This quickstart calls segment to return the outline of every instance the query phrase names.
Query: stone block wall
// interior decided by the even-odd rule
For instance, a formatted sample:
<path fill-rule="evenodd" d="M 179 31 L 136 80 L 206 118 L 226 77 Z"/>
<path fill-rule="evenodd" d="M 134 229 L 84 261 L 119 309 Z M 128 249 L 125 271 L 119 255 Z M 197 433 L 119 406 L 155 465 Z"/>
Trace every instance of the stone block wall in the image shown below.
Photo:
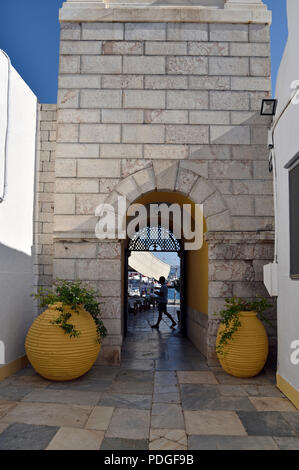
<path fill-rule="evenodd" d="M 56 140 L 56 104 L 39 104 L 37 127 L 38 125 L 38 135 L 36 159 L 36 186 L 35 209 L 35 226 L 34 230 L 35 236 L 35 288 L 42 286 L 51 286 L 53 281 L 53 228 L 54 206 L 55 154 Z"/>
<path fill-rule="evenodd" d="M 209 246 L 209 311 L 207 357 L 211 365 L 218 363 L 215 351 L 216 337 L 220 318 L 214 313 L 221 310 L 225 304 L 225 297 L 241 297 L 250 300 L 259 297 L 270 298 L 263 282 L 263 266 L 274 259 L 274 232 L 264 231 L 266 232 L 210 232 L 205 235 Z M 276 330 L 276 303 L 269 299 L 274 306 L 262 315 L 269 321 L 263 323 L 268 333 L 270 349 L 268 361 L 272 366 L 276 364 L 277 335 Z"/>
<path fill-rule="evenodd" d="M 187 336 L 192 342 L 195 346 L 204 356 L 204 357 L 208 357 L 208 352 L 210 357 L 209 359 L 210 363 L 214 364 L 215 360 L 214 352 L 211 347 L 208 351 L 208 345 L 207 339 L 209 323 L 209 319 L 208 315 L 204 314 L 193 308 L 187 305 L 186 320 L 186 332 Z M 213 354 L 212 356 L 211 351 Z"/>
<path fill-rule="evenodd" d="M 102 363 L 117 364 L 120 362 L 120 346 L 122 342 L 123 327 L 122 322 L 122 281 L 121 245 L 117 242 L 105 241 L 101 242 L 97 239 L 87 239 L 76 237 L 74 238 L 68 237 L 64 239 L 60 236 L 59 240 L 55 240 L 54 245 L 54 254 L 55 258 L 54 273 L 55 277 L 71 280 L 78 279 L 101 293 L 99 300 L 101 308 L 101 316 L 109 333 L 108 337 L 104 339 L 99 361 Z"/>
<path fill-rule="evenodd" d="M 212 181 L 224 197 L 224 201 L 235 222 L 235 228 L 239 230 L 255 230 L 271 228 L 273 221 L 272 175 L 268 173 L 267 130 L 269 119 L 259 115 L 261 99 L 270 95 L 269 26 L 257 24 L 148 23 L 104 23 L 62 23 L 60 59 L 56 180 L 57 191 L 56 230 L 74 229 L 77 225 L 90 229 L 90 217 L 94 211 L 95 203 L 101 202 L 122 178 L 135 171 L 147 167 L 150 162 L 165 160 L 165 165 L 174 160 L 189 159 L 201 165 L 201 175 Z M 58 207 L 61 200 L 64 207 Z"/>
<path fill-rule="evenodd" d="M 109 335 L 104 344 L 102 355 L 107 362 L 116 363 L 119 359 L 123 333 L 122 316 L 122 255 L 120 241 L 101 243 L 94 236 L 96 206 L 105 201 L 115 203 L 119 195 L 125 195 L 130 203 L 141 195 L 154 190 L 175 191 L 203 204 L 209 232 L 228 231 L 233 236 L 234 232 L 253 232 L 259 245 L 259 231 L 273 230 L 273 210 L 272 177 L 268 170 L 267 131 L 269 119 L 259 115 L 262 98 L 269 97 L 271 88 L 268 11 L 220 10 L 177 8 L 95 8 L 94 4 L 62 9 L 55 176 L 55 201 L 54 228 L 55 250 L 53 267 L 54 277 L 87 281 L 101 289 L 104 318 L 107 322 Z M 261 290 L 262 281 L 255 278 L 254 266 L 259 264 L 260 254 L 253 252 L 250 264 L 241 252 L 237 261 L 232 253 L 232 260 L 210 259 L 210 309 L 208 325 L 202 325 L 214 342 L 212 310 L 223 302 L 224 292 L 249 294 Z"/>

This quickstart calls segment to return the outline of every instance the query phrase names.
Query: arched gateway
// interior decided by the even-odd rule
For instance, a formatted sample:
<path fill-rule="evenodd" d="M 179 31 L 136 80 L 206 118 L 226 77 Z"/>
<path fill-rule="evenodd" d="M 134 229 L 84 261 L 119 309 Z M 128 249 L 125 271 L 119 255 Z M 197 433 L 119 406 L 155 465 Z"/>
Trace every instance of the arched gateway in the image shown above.
<path fill-rule="evenodd" d="M 124 328 L 124 282 L 125 240 L 99 240 L 95 234 L 96 217 L 95 210 L 100 203 L 116 204 L 119 196 L 125 196 L 129 205 L 137 201 L 147 205 L 153 202 L 203 204 L 205 223 L 205 240 L 202 249 L 187 255 L 186 319 L 187 335 L 211 363 L 215 363 L 215 339 L 218 321 L 214 313 L 222 307 L 225 298 L 232 296 L 253 297 L 259 294 L 266 295 L 262 281 L 262 268 L 273 256 L 273 202 L 271 176 L 268 171 L 267 136 L 268 119 L 259 115 L 261 100 L 270 94 L 269 39 L 270 13 L 261 0 L 221 0 L 182 2 L 174 7 L 166 2 L 126 2 L 77 1 L 67 0 L 60 12 L 61 36 L 54 195 L 44 196 L 45 202 L 54 204 L 54 239 L 53 277 L 85 280 L 100 290 L 103 318 L 109 333 L 103 345 L 100 361 L 108 363 L 120 363 Z M 44 246 L 53 234 L 44 234 L 40 239 L 42 257 Z M 49 127 L 50 116 L 45 114 L 41 116 L 41 128 Z M 49 181 L 49 166 L 45 165 L 46 173 L 41 181 Z M 44 255 L 39 264 L 47 261 Z M 41 211 L 40 220 L 45 220 Z"/>

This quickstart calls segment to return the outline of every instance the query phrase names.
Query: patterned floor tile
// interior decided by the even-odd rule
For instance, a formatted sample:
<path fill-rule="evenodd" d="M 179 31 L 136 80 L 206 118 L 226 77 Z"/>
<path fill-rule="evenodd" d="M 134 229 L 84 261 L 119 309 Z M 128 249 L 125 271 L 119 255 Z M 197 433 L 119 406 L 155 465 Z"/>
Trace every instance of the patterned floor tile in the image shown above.
<path fill-rule="evenodd" d="M 148 450 L 148 441 L 143 439 L 136 439 L 114 438 L 105 438 L 102 443 L 100 451 L 101 450 L 105 450 L 109 451 L 114 450 Z"/>
<path fill-rule="evenodd" d="M 8 414 L 7 413 L 15 407 L 17 403 L 12 401 L 0 400 L 0 418 L 6 417 L 4 416 Z"/>
<path fill-rule="evenodd" d="M 103 406 L 96 406 L 92 411 L 85 426 L 88 429 L 101 430 L 105 431 L 108 427 L 109 426 L 114 409 L 113 407 Z"/>
<path fill-rule="evenodd" d="M 152 381 L 147 382 L 141 381 L 127 381 L 129 382 L 119 381 L 115 380 L 111 385 L 106 391 L 107 393 L 112 394 L 129 394 L 148 395 L 152 394 L 153 390 L 153 385 Z"/>
<path fill-rule="evenodd" d="M 188 359 L 184 360 L 184 359 L 174 361 L 172 357 L 167 360 L 162 360 L 158 359 L 156 362 L 156 370 L 161 371 L 177 371 L 175 370 L 184 371 L 197 370 L 199 371 L 204 370 L 208 370 L 208 366 L 206 364 L 196 360 Z"/>
<path fill-rule="evenodd" d="M 284 396 L 280 391 L 275 385 L 252 385 L 248 384 L 250 385 L 243 385 L 242 387 L 246 392 L 249 396 L 274 397 L 282 397 Z"/>
<path fill-rule="evenodd" d="M 33 391 L 33 388 L 26 387 L 22 387 L 7 385 L 9 386 L 0 386 L 0 400 L 18 401 L 23 399 L 28 394 Z"/>
<path fill-rule="evenodd" d="M 86 379 L 82 377 L 82 378 L 76 380 L 64 382 L 54 382 L 49 385 L 47 389 L 60 390 L 74 390 L 94 392 L 104 392 L 108 390 L 111 385 L 112 380 L 100 379 Z"/>
<path fill-rule="evenodd" d="M 31 388 L 40 388 L 42 389 L 47 387 L 51 382 L 43 378 L 37 374 L 35 373 L 36 374 L 28 375 L 21 375 L 9 377 L 7 380 L 9 381 L 9 385 L 16 387 Z"/>
<path fill-rule="evenodd" d="M 203 397 L 199 395 L 189 395 L 188 397 L 184 396 L 182 399 L 182 406 L 184 410 L 212 410 L 235 411 L 241 410 L 246 411 L 255 411 L 255 407 L 252 404 L 247 397 L 229 397 L 225 396 L 215 397 Z"/>
<path fill-rule="evenodd" d="M 179 392 L 174 392 L 170 393 L 154 393 L 153 398 L 153 403 L 180 403 L 180 401 L 181 401 Z"/>
<path fill-rule="evenodd" d="M 82 405 L 91 405 L 95 406 L 101 398 L 102 394 L 101 392 L 94 392 L 74 390 L 63 390 L 45 389 L 40 390 L 35 390 L 25 396 L 22 401 L 27 402 L 59 403 L 73 404 Z"/>
<path fill-rule="evenodd" d="M 155 386 L 159 386 L 157 385 L 164 386 L 175 386 L 177 383 L 177 376 L 175 371 L 164 371 L 166 372 L 157 371 L 154 376 Z"/>
<path fill-rule="evenodd" d="M 183 415 L 181 406 L 176 404 L 160 403 L 154 403 L 152 409 L 151 428 L 164 429 L 183 429 L 185 428 Z"/>
<path fill-rule="evenodd" d="M 126 409 L 119 408 L 114 411 L 107 431 L 105 437 L 116 437 L 128 439 L 148 439 L 149 431 L 150 417 L 150 413 L 148 410 Z"/>
<path fill-rule="evenodd" d="M 250 411 L 255 411 L 253 404 L 249 401 L 248 397 L 238 396 L 234 397 L 228 396 L 224 396 L 220 394 L 220 387 L 216 385 L 194 384 L 181 384 L 181 392 L 182 406 L 184 410 L 212 410 L 235 411 L 239 410 Z"/>
<path fill-rule="evenodd" d="M 179 389 L 178 385 L 174 385 L 160 384 L 155 382 L 154 385 L 154 393 L 179 393 Z"/>
<path fill-rule="evenodd" d="M 181 429 L 151 429 L 150 434 L 150 439 L 149 450 L 187 450 L 187 436 L 185 430 Z"/>
<path fill-rule="evenodd" d="M 21 402 L 6 414 L 5 419 L 6 420 L 12 423 L 24 423 L 29 424 L 55 426 L 84 427 L 85 423 L 86 423 L 92 408 L 88 406 L 68 405 L 64 404 L 34 403 Z"/>
<path fill-rule="evenodd" d="M 218 384 L 218 380 L 217 382 L 215 375 L 211 372 L 207 371 L 179 371 L 177 372 L 179 383 L 186 384 Z"/>
<path fill-rule="evenodd" d="M 191 450 L 278 450 L 278 446 L 272 438 L 267 436 L 243 436 L 239 437 L 233 436 L 201 436 L 191 435 L 188 440 L 188 449 Z"/>
<path fill-rule="evenodd" d="M 143 370 L 141 371 L 150 370 L 154 370 L 155 366 L 155 361 L 153 360 L 138 360 L 132 359 L 134 360 L 128 360 L 124 359 L 121 364 L 121 368 L 125 369 L 138 370 Z"/>
<path fill-rule="evenodd" d="M 264 436 L 291 436 L 295 434 L 295 432 L 287 421 L 280 412 L 273 411 L 265 412 L 261 411 L 251 412 L 241 411 L 237 411 L 238 415 L 241 420 L 244 427 L 249 435 Z"/>
<path fill-rule="evenodd" d="M 248 397 L 251 402 L 255 407 L 257 411 L 286 411 L 284 412 L 291 411 L 296 411 L 296 409 L 294 405 L 286 398 L 274 397 Z"/>
<path fill-rule="evenodd" d="M 193 401 L 197 401 L 208 400 L 219 398 L 221 395 L 218 386 L 209 384 L 181 384 L 180 387 L 181 394 L 183 406 Z"/>
<path fill-rule="evenodd" d="M 121 394 L 116 394 L 104 393 L 98 403 L 98 405 L 103 406 L 111 406 L 119 408 L 151 409 L 152 400 L 152 396 L 150 395 Z"/>
<path fill-rule="evenodd" d="M 270 379 L 267 376 L 264 371 L 256 377 L 248 378 L 242 378 L 234 377 L 230 375 L 223 371 L 215 372 L 215 375 L 219 383 L 223 384 L 234 385 L 243 385 L 247 384 L 252 385 L 270 385 L 271 383 Z"/>
<path fill-rule="evenodd" d="M 10 423 L 5 421 L 5 418 L 1 419 L 0 420 L 0 433 L 1 433 L 10 425 L 12 424 Z"/>
<path fill-rule="evenodd" d="M 123 358 L 128 361 L 131 360 L 142 360 L 140 361 L 147 360 L 154 360 L 165 357 L 165 353 L 162 351 L 158 349 L 154 350 L 146 351 L 148 350 L 134 351 L 125 351 L 123 354 Z"/>
<path fill-rule="evenodd" d="M 145 382 L 145 383 L 153 381 L 154 377 L 154 373 L 151 371 L 128 370 L 123 370 L 121 369 L 117 375 L 116 377 L 116 381 L 119 382 L 124 382 L 126 383 L 131 382 L 135 383 L 136 381 L 139 382 Z"/>
<path fill-rule="evenodd" d="M 66 427 L 61 427 L 55 435 L 47 447 L 47 450 L 96 450 L 100 449 L 104 436 L 104 431 L 99 431 L 83 429 Z"/>
<path fill-rule="evenodd" d="M 81 377 L 81 380 L 92 380 L 94 379 L 99 381 L 100 380 L 113 380 L 119 372 L 120 370 L 120 366 L 106 366 L 97 364 L 93 364 L 95 365 L 85 374 Z"/>
<path fill-rule="evenodd" d="M 13 375 L 16 376 L 23 376 L 28 375 L 26 376 L 33 375 L 33 376 L 37 375 L 36 371 L 33 369 L 31 365 L 27 365 L 27 366 L 21 369 Z"/>
<path fill-rule="evenodd" d="M 199 435 L 218 435 L 241 436 L 247 434 L 237 414 L 231 411 L 207 411 L 184 411 L 187 434 L 192 435 L 192 434 Z"/>
<path fill-rule="evenodd" d="M 299 437 L 274 437 L 274 439 L 280 450 L 299 450 Z"/>
<path fill-rule="evenodd" d="M 298 435 L 299 435 L 299 412 L 297 409 L 296 412 L 285 412 L 281 413 L 283 417 L 291 426 Z"/>
<path fill-rule="evenodd" d="M 239 385 L 226 385 L 222 384 L 220 385 L 219 385 L 218 389 L 221 395 L 225 396 L 234 397 L 247 397 L 248 395 L 247 391 L 245 390 L 243 386 Z"/>
<path fill-rule="evenodd" d="M 20 423 L 15 423 L 8 426 L 0 435 L 0 450 L 41 450 L 45 449 L 58 430 L 58 427 L 42 425 L 35 425 Z"/>
<path fill-rule="evenodd" d="M 107 392 L 109 393 L 124 394 L 129 394 L 148 395 L 152 394 L 153 390 L 153 379 L 154 375 L 152 371 L 126 370 L 121 370 L 114 381 L 112 383 Z"/>

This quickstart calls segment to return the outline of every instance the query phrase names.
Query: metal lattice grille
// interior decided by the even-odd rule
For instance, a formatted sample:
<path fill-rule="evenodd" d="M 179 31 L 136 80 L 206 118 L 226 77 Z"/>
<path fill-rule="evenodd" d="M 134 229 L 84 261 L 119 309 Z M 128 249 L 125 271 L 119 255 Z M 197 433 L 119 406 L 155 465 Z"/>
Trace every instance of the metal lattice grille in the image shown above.
<path fill-rule="evenodd" d="M 142 228 L 138 233 L 136 233 L 129 243 L 129 251 L 150 251 L 171 252 L 175 252 L 179 253 L 181 251 L 181 247 L 180 243 L 173 235 L 171 231 L 160 226 L 150 226 Z"/>

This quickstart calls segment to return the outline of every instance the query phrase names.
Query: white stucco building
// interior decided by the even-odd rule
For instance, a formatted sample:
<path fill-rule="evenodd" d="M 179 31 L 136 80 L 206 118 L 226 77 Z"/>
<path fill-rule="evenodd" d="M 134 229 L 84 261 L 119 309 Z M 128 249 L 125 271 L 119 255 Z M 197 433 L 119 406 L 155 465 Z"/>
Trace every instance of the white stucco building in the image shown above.
<path fill-rule="evenodd" d="M 299 300 L 298 277 L 298 253 L 296 245 L 298 241 L 299 234 L 297 230 L 299 217 L 298 192 L 298 181 L 299 161 L 298 157 L 299 143 L 298 123 L 299 119 L 299 108 L 296 88 L 299 84 L 299 76 L 298 47 L 299 35 L 297 22 L 299 13 L 299 3 L 293 0 L 288 0 L 287 5 L 289 36 L 280 68 L 277 82 L 276 95 L 278 106 L 270 133 L 270 137 L 274 146 L 272 156 L 274 164 L 274 185 L 276 189 L 275 205 L 276 225 L 276 257 L 272 270 L 277 273 L 277 290 L 274 284 L 272 293 L 278 295 L 278 373 L 277 380 L 279 388 L 299 407 L 299 319 L 298 310 Z"/>
<path fill-rule="evenodd" d="M 10 63 L 9 59 L 1 50 L 0 55 L 0 261 L 0 379 L 7 374 L 7 363 L 10 372 L 19 368 L 24 356 L 24 341 L 26 332 L 33 319 L 33 304 L 31 294 L 34 282 L 33 273 L 33 225 L 35 182 L 36 126 L 37 118 L 37 100 L 35 96 Z"/>

